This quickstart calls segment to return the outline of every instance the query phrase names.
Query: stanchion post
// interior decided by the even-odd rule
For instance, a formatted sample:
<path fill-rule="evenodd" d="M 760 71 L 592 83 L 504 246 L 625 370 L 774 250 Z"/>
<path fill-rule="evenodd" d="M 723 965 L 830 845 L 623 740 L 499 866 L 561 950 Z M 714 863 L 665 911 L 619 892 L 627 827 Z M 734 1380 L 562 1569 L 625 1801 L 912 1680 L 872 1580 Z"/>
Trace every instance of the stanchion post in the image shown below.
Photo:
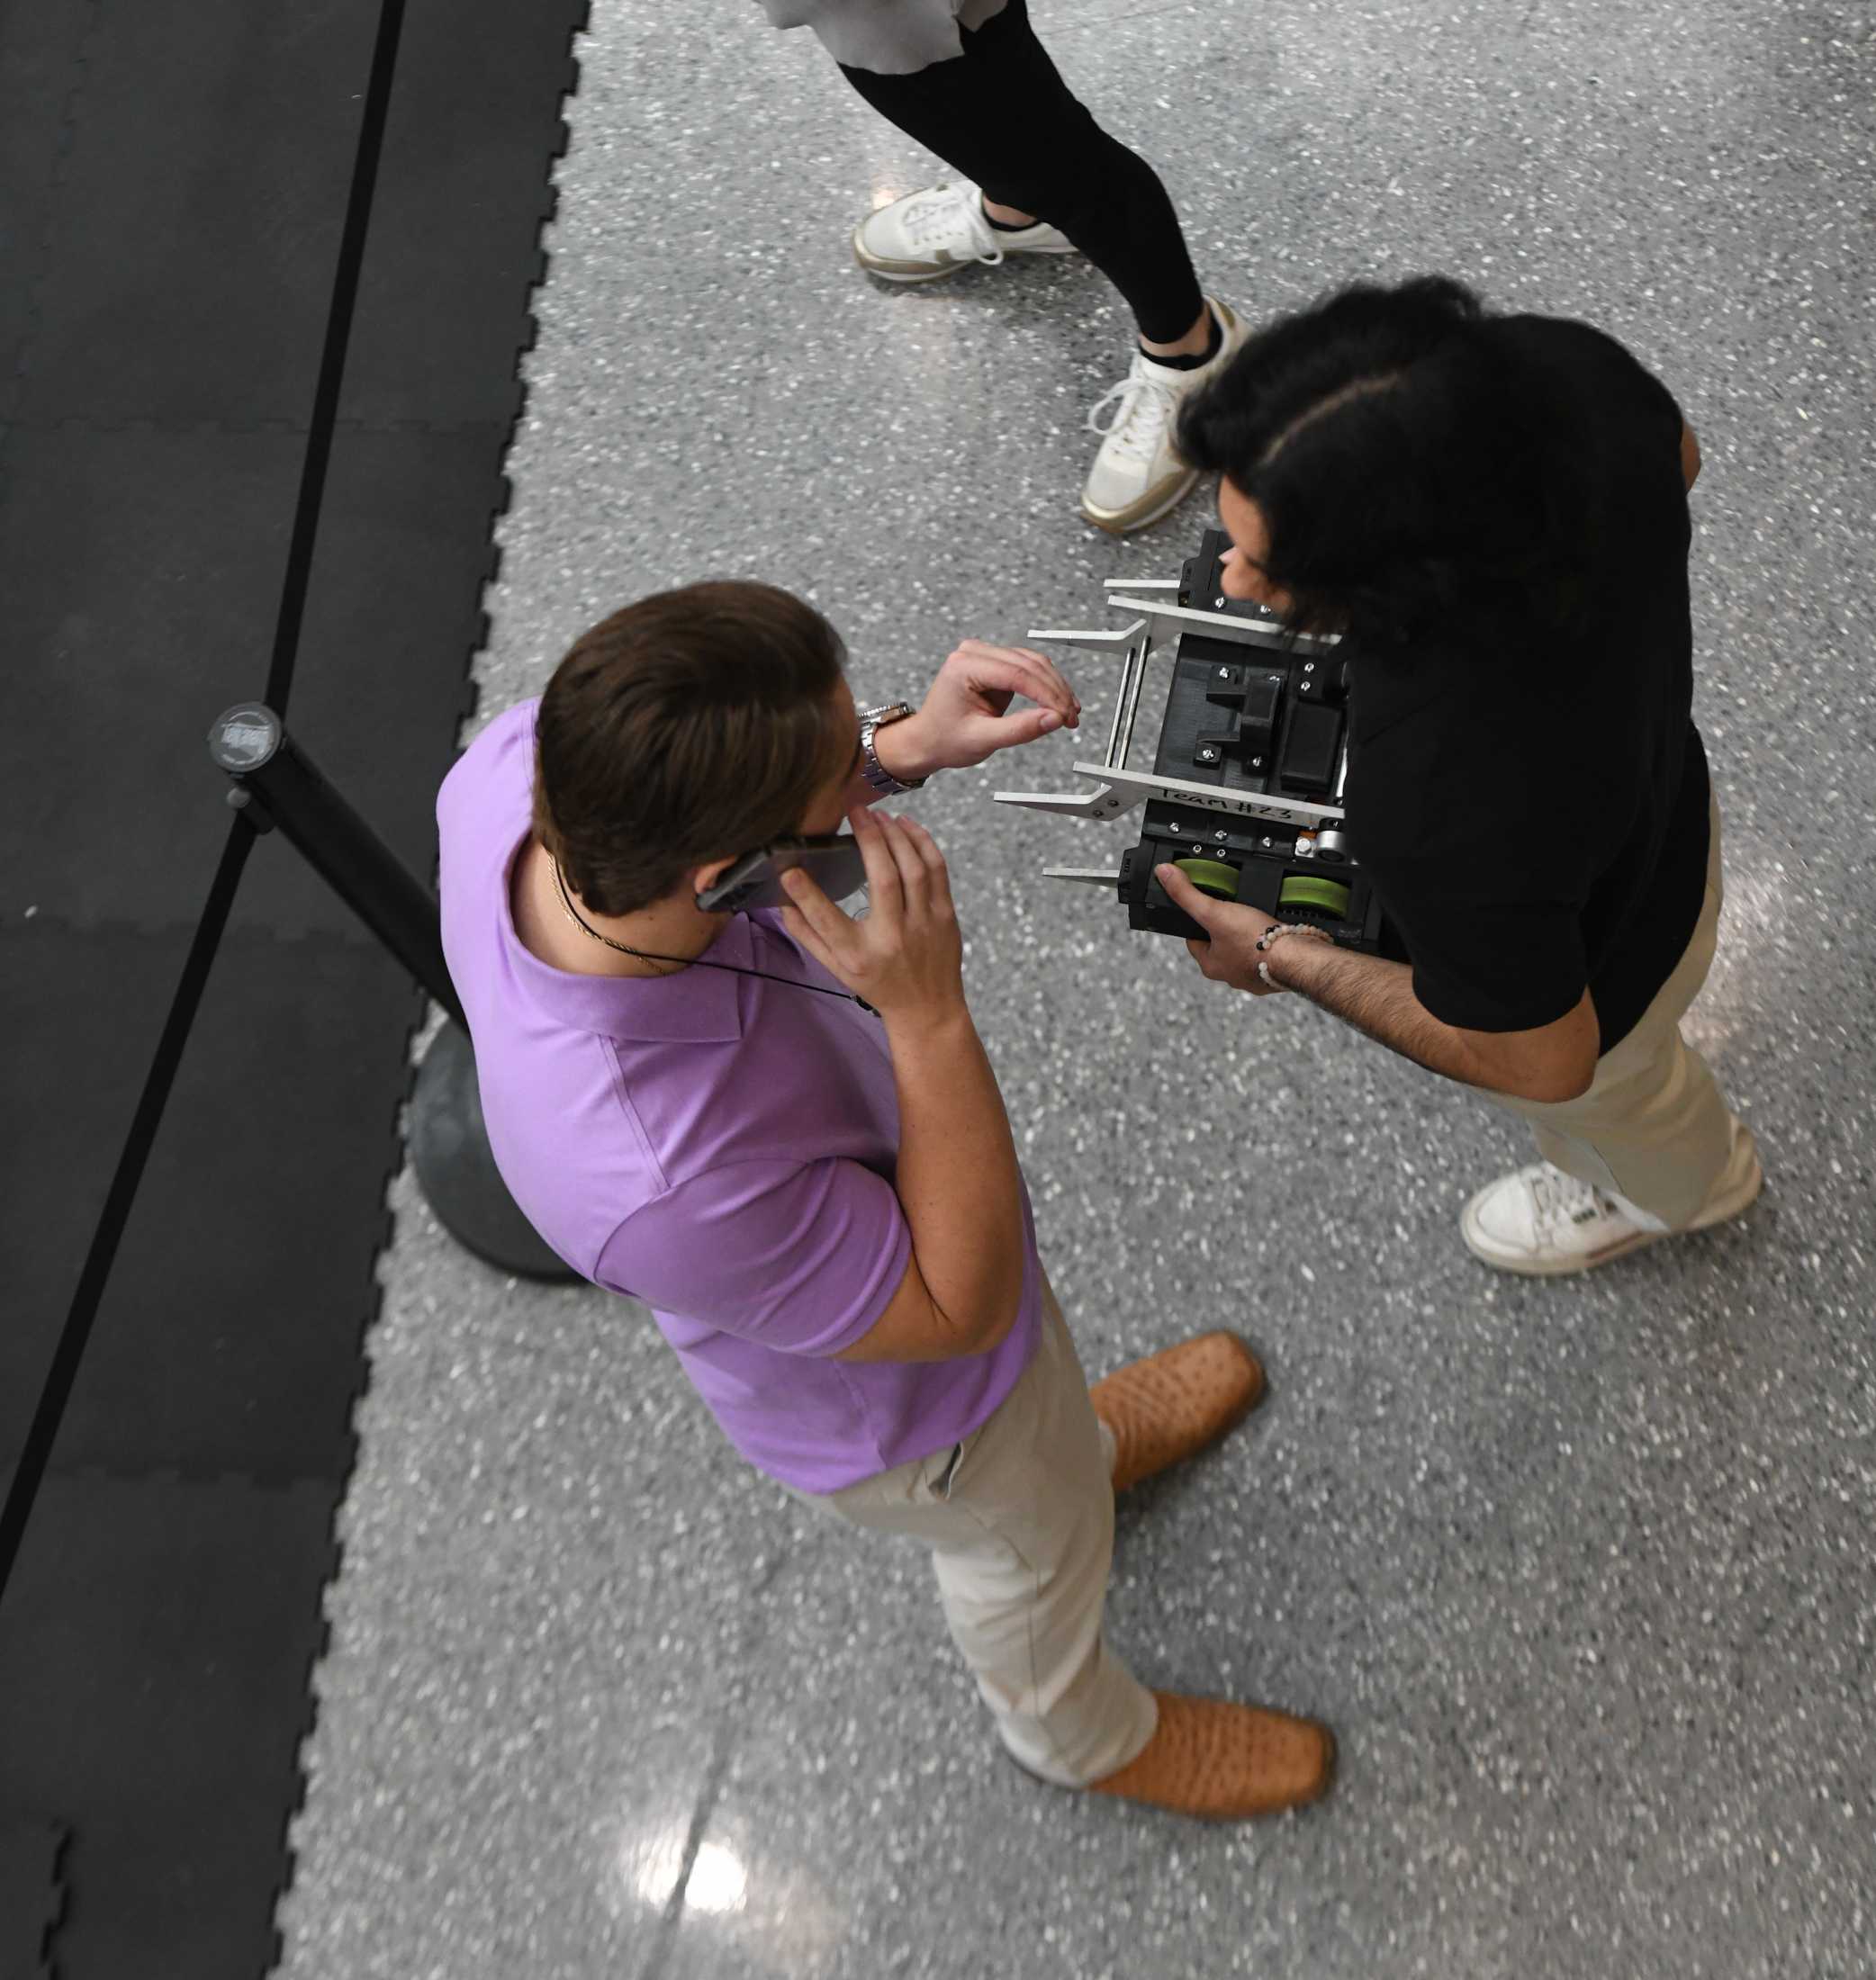
<path fill-rule="evenodd" d="M 257 829 L 277 829 L 448 1015 L 418 1068 L 409 1118 L 410 1154 L 419 1184 L 440 1222 L 465 1248 L 502 1271 L 542 1281 L 564 1282 L 577 1277 L 535 1231 L 506 1190 L 488 1144 L 473 1054 L 461 1004 L 444 961 L 437 903 L 287 734 L 279 715 L 263 704 L 247 702 L 224 710 L 209 731 L 211 760 L 234 781 L 230 800 L 247 810 Z"/>
<path fill-rule="evenodd" d="M 263 704 L 248 702 L 223 711 L 209 734 L 212 760 L 259 805 L 266 824 L 277 829 L 443 1009 L 459 1024 L 465 1022 L 442 951 L 438 910 L 434 896 L 404 868 L 383 840 L 298 747 L 275 713 Z"/>

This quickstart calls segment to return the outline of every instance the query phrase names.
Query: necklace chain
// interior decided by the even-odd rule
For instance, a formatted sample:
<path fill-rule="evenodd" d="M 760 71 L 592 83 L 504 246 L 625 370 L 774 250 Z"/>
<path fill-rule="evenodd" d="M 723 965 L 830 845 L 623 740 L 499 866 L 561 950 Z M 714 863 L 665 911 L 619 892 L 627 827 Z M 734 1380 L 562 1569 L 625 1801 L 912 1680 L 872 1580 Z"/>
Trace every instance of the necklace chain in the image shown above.
<path fill-rule="evenodd" d="M 707 968 L 761 978 L 856 1004 L 861 1009 L 872 1014 L 874 1007 L 857 995 L 844 991 L 834 990 L 771 972 L 710 961 L 701 957 L 685 958 L 643 951 L 615 940 L 592 926 L 577 911 L 558 860 L 550 853 L 549 857 L 560 901 L 569 919 L 587 935 L 617 951 L 640 960 L 674 964 L 678 969 L 691 967 Z"/>
<path fill-rule="evenodd" d="M 570 921 L 589 936 L 613 950 L 642 960 L 673 961 L 682 966 L 683 959 L 647 955 L 611 938 L 591 926 L 576 910 L 563 871 L 556 858 L 549 855 L 560 902 Z"/>

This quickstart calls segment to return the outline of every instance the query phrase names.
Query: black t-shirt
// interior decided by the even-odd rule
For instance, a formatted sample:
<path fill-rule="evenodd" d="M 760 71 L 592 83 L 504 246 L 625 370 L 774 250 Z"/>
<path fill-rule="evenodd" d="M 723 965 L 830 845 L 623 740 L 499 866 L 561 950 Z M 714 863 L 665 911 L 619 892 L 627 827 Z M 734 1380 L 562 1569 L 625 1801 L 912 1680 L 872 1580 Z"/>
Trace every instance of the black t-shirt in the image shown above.
<path fill-rule="evenodd" d="M 1630 1030 L 1686 950 L 1702 905 L 1709 832 L 1707 761 L 1691 717 L 1691 634 L 1687 572 L 1690 526 L 1679 449 L 1682 417 L 1671 393 L 1613 339 L 1583 323 L 1521 316 L 1495 326 L 1540 392 L 1589 449 L 1603 507 L 1589 628 L 1566 634 L 1535 628 L 1484 643 L 1424 639 L 1403 646 L 1349 646 L 1351 697 L 1348 831 L 1412 961 L 1416 997 L 1440 1022 L 1484 1032 L 1534 1029 L 1563 1017 L 1591 990 L 1605 1054 Z"/>

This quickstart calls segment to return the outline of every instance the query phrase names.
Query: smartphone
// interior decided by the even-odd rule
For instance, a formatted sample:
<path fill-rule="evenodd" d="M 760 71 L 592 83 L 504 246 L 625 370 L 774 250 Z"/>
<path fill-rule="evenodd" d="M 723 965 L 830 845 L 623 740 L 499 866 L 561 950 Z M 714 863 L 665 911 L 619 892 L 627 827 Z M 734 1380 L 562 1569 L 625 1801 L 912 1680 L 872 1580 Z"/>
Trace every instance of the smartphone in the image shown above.
<path fill-rule="evenodd" d="M 843 901 L 864 886 L 866 878 L 862 854 L 856 840 L 849 833 L 787 837 L 739 857 L 711 886 L 696 896 L 697 906 L 707 912 L 736 912 L 787 904 L 789 897 L 779 883 L 781 873 L 797 867 L 807 872 L 832 901 Z"/>

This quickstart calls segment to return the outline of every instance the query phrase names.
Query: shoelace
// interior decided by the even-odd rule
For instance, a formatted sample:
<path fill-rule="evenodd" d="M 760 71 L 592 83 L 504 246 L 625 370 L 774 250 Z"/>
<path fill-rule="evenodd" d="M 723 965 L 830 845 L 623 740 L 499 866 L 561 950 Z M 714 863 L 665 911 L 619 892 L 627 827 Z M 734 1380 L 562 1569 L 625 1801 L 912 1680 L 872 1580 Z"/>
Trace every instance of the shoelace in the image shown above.
<path fill-rule="evenodd" d="M 1547 1164 L 1531 1181 L 1532 1197 L 1540 1224 L 1560 1219 L 1575 1222 L 1585 1210 L 1603 1216 L 1620 1215 L 1619 1206 L 1601 1190 Z"/>
<path fill-rule="evenodd" d="M 946 184 L 933 188 L 927 198 L 909 202 L 903 220 L 913 244 L 923 247 L 939 237 L 962 233 L 975 258 L 988 266 L 999 265 L 1006 256 L 983 213 L 975 186 Z"/>
<path fill-rule="evenodd" d="M 1086 423 L 1091 431 L 1104 436 L 1108 446 L 1120 454 L 1150 462 L 1177 410 L 1177 397 L 1170 386 L 1145 374 L 1143 358 L 1137 356 L 1128 376 L 1108 391 L 1090 410 Z M 1101 414 L 1118 400 L 1115 412 L 1106 425 L 1101 424 Z"/>

